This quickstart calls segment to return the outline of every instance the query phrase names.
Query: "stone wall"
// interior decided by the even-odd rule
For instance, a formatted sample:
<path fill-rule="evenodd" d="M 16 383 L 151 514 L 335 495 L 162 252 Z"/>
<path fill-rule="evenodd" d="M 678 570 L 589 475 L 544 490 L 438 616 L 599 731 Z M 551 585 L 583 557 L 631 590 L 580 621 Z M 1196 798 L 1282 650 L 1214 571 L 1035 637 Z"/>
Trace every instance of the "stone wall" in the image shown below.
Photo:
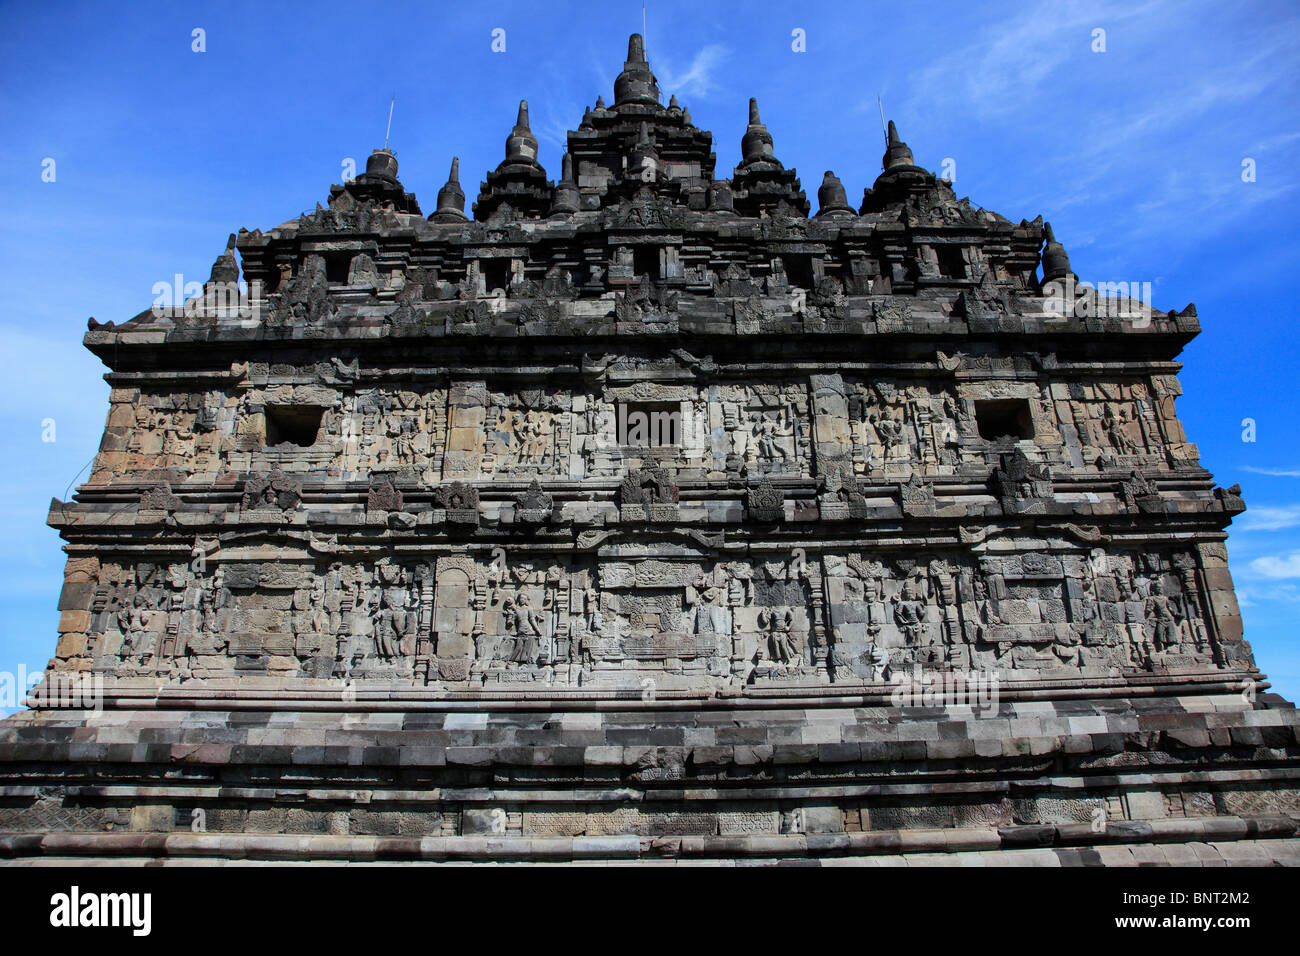
<path fill-rule="evenodd" d="M 1241 490 L 1216 488 L 1176 417 L 1178 354 L 1200 330 L 1194 306 L 1167 312 L 1097 289 L 1061 298 L 1077 278 L 1049 225 L 984 211 L 919 165 L 891 122 L 881 172 L 856 208 L 829 171 L 812 206 L 751 101 L 739 167 L 722 179 L 709 135 L 673 100 L 665 108 L 636 36 L 608 107 L 600 99 L 570 135 L 560 180 L 548 180 L 522 103 L 501 165 L 487 174 L 468 220 L 457 161 L 426 218 L 385 148 L 317 208 L 274 228 L 232 235 L 200 297 L 117 324 L 91 321 L 84 344 L 107 365 L 111 409 L 89 480 L 48 513 L 68 556 L 55 655 L 32 710 L 0 723 L 0 855 L 331 859 L 801 859 L 961 854 L 964 862 L 1296 861 L 1298 733 L 1294 709 L 1269 694 L 1244 637 L 1224 544 Z M 58 696 L 63 686 L 92 690 L 90 703 Z"/>

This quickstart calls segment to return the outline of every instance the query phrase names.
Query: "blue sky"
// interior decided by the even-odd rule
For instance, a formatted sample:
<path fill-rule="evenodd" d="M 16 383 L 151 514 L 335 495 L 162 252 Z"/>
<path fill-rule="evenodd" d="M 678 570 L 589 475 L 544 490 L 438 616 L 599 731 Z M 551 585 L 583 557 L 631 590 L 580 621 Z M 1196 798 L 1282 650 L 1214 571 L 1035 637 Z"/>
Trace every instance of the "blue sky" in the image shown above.
<path fill-rule="evenodd" d="M 1292 625 L 1300 610 L 1300 399 L 1291 384 L 1300 368 L 1294 315 L 1300 158 L 1300 9 L 1289 3 L 722 3 L 653 1 L 648 6 L 647 50 L 665 96 L 675 92 L 698 126 L 713 131 L 720 174 L 736 166 L 750 96 L 756 96 L 782 162 L 797 167 L 809 194 L 833 168 L 856 203 L 878 173 L 882 149 L 877 94 L 921 164 L 937 171 L 952 159 L 958 194 L 1013 219 L 1048 218 L 1085 281 L 1152 281 L 1157 309 L 1196 303 L 1204 332 L 1185 352 L 1179 415 L 1220 484 L 1240 482 L 1250 511 L 1234 525 L 1229 547 L 1250 642 L 1278 691 L 1300 699 L 1300 647 Z M 0 391 L 0 670 L 40 669 L 53 651 L 63 556 L 45 513 L 94 455 L 108 406 L 102 365 L 79 345 L 88 316 L 122 321 L 151 304 L 155 282 L 203 279 L 231 231 L 272 227 L 325 200 L 349 157 L 359 164 L 382 143 L 390 96 L 397 94 L 391 139 L 404 183 L 430 212 L 454 154 L 471 201 L 482 174 L 500 161 L 519 98 L 528 98 L 545 168 L 558 177 L 564 135 L 600 93 L 609 101 L 630 33 L 641 28 L 641 3 L 313 4 L 6 4 L 0 47 L 0 218 L 0 353 L 6 360 Z M 792 51 L 793 30 L 806 32 L 806 53 Z M 191 50 L 195 28 L 205 30 L 206 52 Z M 505 53 L 490 50 L 496 28 L 505 30 Z M 55 420 L 55 441 L 41 441 L 46 418 Z M 1241 440 L 1246 418 L 1255 421 L 1255 442 Z M 55 181 L 41 181 L 45 159 L 54 159 Z M 1254 159 L 1255 182 L 1241 179 L 1245 159 Z M 1105 52 L 1093 51 L 1097 29 L 1105 30 Z"/>

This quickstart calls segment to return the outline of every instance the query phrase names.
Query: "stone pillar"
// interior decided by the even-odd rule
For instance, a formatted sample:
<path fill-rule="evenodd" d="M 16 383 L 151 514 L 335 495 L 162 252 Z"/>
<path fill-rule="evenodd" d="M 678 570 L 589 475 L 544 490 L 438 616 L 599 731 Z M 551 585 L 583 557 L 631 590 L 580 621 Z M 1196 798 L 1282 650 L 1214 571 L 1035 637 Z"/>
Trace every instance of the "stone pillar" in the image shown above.
<path fill-rule="evenodd" d="M 1243 623 L 1227 561 L 1226 546 L 1220 542 L 1200 543 L 1196 549 L 1208 612 L 1205 620 L 1212 646 L 1216 646 L 1221 665 L 1231 667 L 1254 667 L 1254 662 L 1249 645 L 1244 639 Z"/>
<path fill-rule="evenodd" d="M 422 566 L 417 575 L 419 591 L 419 606 L 415 653 L 414 671 L 417 682 L 427 682 L 430 677 L 430 664 L 433 656 L 435 575 L 433 563 Z"/>
<path fill-rule="evenodd" d="M 89 645 L 95 613 L 103 610 L 106 602 L 102 593 L 97 607 L 96 598 L 100 561 L 94 557 L 69 557 L 65 567 L 65 577 L 58 603 L 60 613 L 58 629 L 59 636 L 55 654 L 57 668 L 63 670 L 78 670 L 89 669 L 92 661 Z"/>
<path fill-rule="evenodd" d="M 824 475 L 837 470 L 846 472 L 851 471 L 851 441 L 848 406 L 845 385 L 840 374 L 810 376 L 812 395 L 813 440 L 816 474 Z"/>
<path fill-rule="evenodd" d="M 482 381 L 460 381 L 452 384 L 449 391 L 447 441 L 442 470 L 443 480 L 475 478 L 479 473 L 486 433 L 487 395 L 486 383 Z"/>
<path fill-rule="evenodd" d="M 826 624 L 824 582 L 821 572 L 822 564 L 820 558 L 805 564 L 806 579 L 809 586 L 810 639 L 812 654 L 812 664 L 815 668 L 829 672 L 829 658 L 830 642 Z"/>
<path fill-rule="evenodd" d="M 463 680 L 467 677 L 472 656 L 476 617 L 476 568 L 472 559 L 464 554 L 438 558 L 434 591 L 434 607 L 432 624 L 435 659 L 437 666 L 436 674 L 430 669 L 430 679 L 437 677 L 447 680 Z"/>

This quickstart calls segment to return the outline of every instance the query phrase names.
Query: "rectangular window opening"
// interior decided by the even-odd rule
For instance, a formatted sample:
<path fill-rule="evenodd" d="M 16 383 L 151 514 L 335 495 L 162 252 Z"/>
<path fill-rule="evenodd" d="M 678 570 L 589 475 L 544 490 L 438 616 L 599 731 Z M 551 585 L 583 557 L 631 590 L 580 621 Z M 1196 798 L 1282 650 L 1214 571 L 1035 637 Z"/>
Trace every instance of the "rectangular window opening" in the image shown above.
<path fill-rule="evenodd" d="M 966 278 L 966 265 L 962 247 L 957 245 L 942 244 L 935 247 L 940 273 L 946 278 Z"/>
<path fill-rule="evenodd" d="M 645 275 L 657 280 L 660 276 L 660 258 L 658 246 L 638 245 L 633 247 L 633 258 L 634 274 L 638 276 Z"/>
<path fill-rule="evenodd" d="M 488 259 L 480 260 L 480 269 L 484 279 L 485 291 L 490 294 L 494 290 L 498 288 L 508 292 L 510 273 L 510 260 L 504 259 Z"/>
<path fill-rule="evenodd" d="M 802 254 L 787 254 L 780 257 L 788 281 L 792 286 L 811 291 L 814 287 L 814 274 L 811 256 Z"/>
<path fill-rule="evenodd" d="M 352 255 L 348 252 L 330 252 L 324 254 L 326 269 L 326 278 L 329 283 L 346 284 L 348 278 Z"/>
<path fill-rule="evenodd" d="M 656 448 L 679 447 L 682 443 L 681 405 L 674 403 L 619 403 L 617 412 L 618 444 L 625 447 Z"/>
<path fill-rule="evenodd" d="M 1032 418 L 1028 400 L 1022 399 L 997 399 L 995 400 L 976 400 L 975 405 L 975 413 L 979 436 L 987 441 L 994 441 L 1008 437 L 1017 440 L 1034 438 Z"/>
<path fill-rule="evenodd" d="M 322 407 L 308 406 L 269 406 L 265 406 L 266 433 L 266 442 L 268 446 L 287 444 L 303 447 L 310 447 L 316 443 L 324 411 Z"/>

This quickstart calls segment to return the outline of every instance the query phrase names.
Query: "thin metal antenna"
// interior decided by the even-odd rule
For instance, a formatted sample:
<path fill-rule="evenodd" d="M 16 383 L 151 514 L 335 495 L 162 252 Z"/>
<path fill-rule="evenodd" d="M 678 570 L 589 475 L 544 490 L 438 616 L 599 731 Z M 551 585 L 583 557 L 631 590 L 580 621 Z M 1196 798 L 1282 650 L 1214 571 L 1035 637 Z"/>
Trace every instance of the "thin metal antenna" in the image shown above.
<path fill-rule="evenodd" d="M 390 110 L 388 116 L 388 121 L 385 138 L 384 149 L 388 150 L 389 139 L 391 131 L 391 123 L 394 104 L 395 106 L 395 95 L 394 93 L 392 99 L 390 102 Z"/>
<path fill-rule="evenodd" d="M 878 105 L 882 126 L 882 131 L 885 141 L 886 147 L 888 147 L 888 137 L 887 126 L 884 113 L 883 112 L 883 104 L 880 96 L 878 94 Z"/>

